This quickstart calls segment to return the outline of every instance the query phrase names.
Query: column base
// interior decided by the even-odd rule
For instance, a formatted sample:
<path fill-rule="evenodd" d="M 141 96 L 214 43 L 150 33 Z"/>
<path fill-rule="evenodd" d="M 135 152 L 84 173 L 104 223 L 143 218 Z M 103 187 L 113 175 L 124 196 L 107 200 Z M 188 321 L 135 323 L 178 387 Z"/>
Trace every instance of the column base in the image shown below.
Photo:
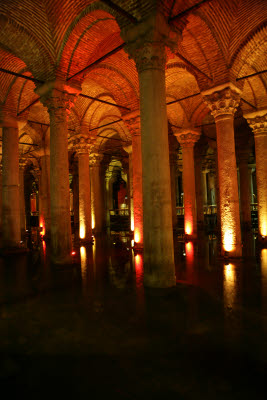
<path fill-rule="evenodd" d="M 143 243 L 140 243 L 134 242 L 134 253 L 135 251 L 138 252 L 142 252 L 143 250 Z"/>
<path fill-rule="evenodd" d="M 94 243 L 94 238 L 92 237 L 90 238 L 85 238 L 83 239 L 79 238 L 79 244 L 82 245 L 89 245 Z"/>
<path fill-rule="evenodd" d="M 197 240 L 197 234 L 195 233 L 191 235 L 185 234 L 184 233 L 184 238 L 185 242 L 187 242 Z"/>
<path fill-rule="evenodd" d="M 145 287 L 156 288 L 167 288 L 176 286 L 176 276 L 174 275 L 163 277 L 158 276 L 158 274 L 151 274 L 153 273 L 147 274 L 145 271 L 144 273 L 144 278 L 143 283 Z"/>
<path fill-rule="evenodd" d="M 222 246 L 221 249 L 221 256 L 225 258 L 238 258 L 242 257 L 242 248 L 240 244 L 235 250 L 231 251 L 226 251 Z"/>
<path fill-rule="evenodd" d="M 260 235 L 258 232 L 257 240 L 260 247 L 267 248 L 267 236 Z"/>

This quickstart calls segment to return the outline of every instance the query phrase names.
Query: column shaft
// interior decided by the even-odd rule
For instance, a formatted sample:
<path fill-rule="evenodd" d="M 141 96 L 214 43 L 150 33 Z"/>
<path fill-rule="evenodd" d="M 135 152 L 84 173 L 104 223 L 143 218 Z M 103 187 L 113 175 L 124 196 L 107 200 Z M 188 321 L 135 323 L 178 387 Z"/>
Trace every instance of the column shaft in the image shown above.
<path fill-rule="evenodd" d="M 132 136 L 132 158 L 133 190 L 133 194 L 134 216 L 134 239 L 136 247 L 143 247 L 143 200 L 142 177 L 142 161 L 141 138 L 141 134 L 136 134 Z"/>
<path fill-rule="evenodd" d="M 197 231 L 196 208 L 196 199 L 195 184 L 194 161 L 194 151 L 193 147 L 182 147 L 183 161 L 183 179 L 184 201 L 184 228 L 186 234 L 192 237 L 196 237 Z"/>
<path fill-rule="evenodd" d="M 20 205 L 19 182 L 19 158 L 18 135 L 18 127 L 3 127 L 2 132 L 2 152 L 3 150 L 2 159 L 2 229 L 3 247 L 17 247 L 19 244 L 21 239 L 20 220 Z"/>
<path fill-rule="evenodd" d="M 251 228 L 251 220 L 250 199 L 251 199 L 250 186 L 249 174 L 248 165 L 248 160 L 246 159 L 241 159 L 239 163 L 239 169 L 240 191 L 240 205 L 241 219 L 242 227 L 246 229 Z"/>
<path fill-rule="evenodd" d="M 88 152 L 83 153 L 79 153 L 78 156 L 79 185 L 79 232 L 80 238 L 86 241 L 90 242 L 92 239 L 92 234 L 91 211 L 91 194 L 90 185 L 91 187 L 90 179 L 89 156 Z"/>
<path fill-rule="evenodd" d="M 199 228 L 203 228 L 204 224 L 204 215 L 203 200 L 202 179 L 202 160 L 200 156 L 199 156 L 195 158 L 195 183 L 196 199 L 197 219 L 197 224 Z"/>
<path fill-rule="evenodd" d="M 40 232 L 47 237 L 50 237 L 51 224 L 50 205 L 50 155 L 42 155 L 40 158 L 40 169 L 41 167 L 40 173 L 39 196 L 39 225 L 44 229 Z"/>
<path fill-rule="evenodd" d="M 267 168 L 266 164 L 267 156 L 267 128 L 266 131 L 259 135 L 255 134 L 255 142 L 256 164 L 256 174 L 257 188 L 258 210 L 258 231 L 260 236 L 264 237 L 266 242 L 267 234 Z"/>

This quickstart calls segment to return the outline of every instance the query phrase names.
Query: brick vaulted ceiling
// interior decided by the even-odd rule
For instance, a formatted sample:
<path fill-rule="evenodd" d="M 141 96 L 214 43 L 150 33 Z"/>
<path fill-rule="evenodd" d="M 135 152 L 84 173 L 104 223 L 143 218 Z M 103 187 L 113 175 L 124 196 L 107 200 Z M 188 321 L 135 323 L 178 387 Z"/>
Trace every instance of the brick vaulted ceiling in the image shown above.
<path fill-rule="evenodd" d="M 238 78 L 267 70 L 267 36 L 266 32 L 267 10 L 266 0 L 167 0 L 163 1 L 149 0 L 145 1 L 129 0 L 97 1 L 87 0 L 0 0 L 0 68 L 29 76 L 41 81 L 52 80 L 56 78 L 79 82 L 85 95 L 122 106 L 118 107 L 79 96 L 71 113 L 69 120 L 70 137 L 84 122 L 88 127 L 88 134 L 119 137 L 126 141 L 128 137 L 127 130 L 121 121 L 103 129 L 94 129 L 100 126 L 121 119 L 122 115 L 139 108 L 138 76 L 134 63 L 122 48 L 114 54 L 81 73 L 74 75 L 123 43 L 119 32 L 126 25 L 143 20 L 156 7 L 169 18 L 169 23 L 175 28 L 183 26 L 182 39 L 173 53 L 167 49 L 166 82 L 166 102 L 172 102 L 229 81 L 236 83 L 242 90 L 241 112 L 252 111 L 256 108 L 267 107 L 266 87 L 267 83 L 267 73 L 262 73 L 240 81 Z M 22 121 L 33 141 L 41 135 L 36 133 L 40 128 L 27 121 L 36 121 L 49 125 L 49 117 L 45 108 L 37 99 L 34 82 L 5 72 L 0 72 L 0 105 Z M 200 126 L 207 120 L 209 112 L 202 100 L 201 94 L 166 106 L 170 125 L 183 126 L 188 120 Z M 177 19 L 172 18 L 199 3 L 203 3 Z M 121 12 L 115 5 L 122 7 L 125 13 Z M 99 145 L 104 140 L 99 138 Z"/>

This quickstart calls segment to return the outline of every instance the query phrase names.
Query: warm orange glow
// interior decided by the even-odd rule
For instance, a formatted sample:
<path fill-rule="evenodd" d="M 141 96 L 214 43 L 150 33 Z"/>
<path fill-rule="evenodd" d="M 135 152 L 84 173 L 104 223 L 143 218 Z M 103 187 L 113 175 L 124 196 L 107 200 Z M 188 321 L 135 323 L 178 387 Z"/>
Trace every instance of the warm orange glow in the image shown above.
<path fill-rule="evenodd" d="M 137 280 L 141 279 L 141 277 L 143 273 L 143 256 L 140 254 L 136 254 L 134 258 L 135 263 L 136 279 Z"/>
<path fill-rule="evenodd" d="M 140 235 L 138 231 L 135 231 L 134 235 L 134 239 L 135 243 L 139 243 L 140 241 Z"/>
<path fill-rule="evenodd" d="M 235 269 L 233 264 L 230 263 L 224 266 L 224 300 L 225 306 L 231 307 L 233 306 L 236 294 L 236 276 Z"/>
<path fill-rule="evenodd" d="M 230 252 L 234 250 L 235 249 L 234 242 L 234 235 L 232 231 L 228 230 L 223 235 L 223 247 L 225 251 Z"/>
<path fill-rule="evenodd" d="M 185 244 L 186 256 L 189 257 L 191 259 L 193 259 L 194 253 L 194 249 L 193 244 L 192 242 L 188 242 Z"/>
<path fill-rule="evenodd" d="M 81 266 L 81 275 L 83 280 L 84 280 L 86 273 L 86 250 L 84 246 L 81 246 L 80 249 Z"/>
<path fill-rule="evenodd" d="M 191 223 L 188 223 L 188 221 L 185 225 L 185 232 L 187 235 L 191 235 L 192 233 L 192 227 Z"/>
<path fill-rule="evenodd" d="M 79 234 L 81 239 L 84 239 L 85 237 L 85 227 L 83 222 L 80 222 L 80 232 Z"/>
<path fill-rule="evenodd" d="M 263 274 L 267 279 L 267 249 L 262 249 L 261 252 L 261 266 Z"/>
<path fill-rule="evenodd" d="M 95 227 L 95 217 L 94 213 L 92 213 L 91 220 L 91 226 L 93 230 Z"/>
<path fill-rule="evenodd" d="M 266 237 L 267 235 L 267 222 L 265 221 L 264 221 L 260 223 L 259 230 L 260 234 L 262 237 Z"/>
<path fill-rule="evenodd" d="M 135 216 L 131 215 L 131 231 L 134 231 L 134 217 Z"/>
<path fill-rule="evenodd" d="M 75 255 L 76 253 L 77 252 L 73 251 L 72 250 L 71 255 Z"/>

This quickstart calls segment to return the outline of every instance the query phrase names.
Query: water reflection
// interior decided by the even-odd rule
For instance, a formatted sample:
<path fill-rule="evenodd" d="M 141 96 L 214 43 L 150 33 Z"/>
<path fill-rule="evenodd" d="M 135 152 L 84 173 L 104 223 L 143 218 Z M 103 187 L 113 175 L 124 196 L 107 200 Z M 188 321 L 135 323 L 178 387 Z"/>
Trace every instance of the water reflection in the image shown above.
<path fill-rule="evenodd" d="M 231 263 L 224 265 L 224 286 L 223 284 L 224 291 L 223 289 L 224 297 L 224 303 L 225 307 L 232 308 L 235 302 L 236 292 L 236 273 L 234 265 Z"/>
<path fill-rule="evenodd" d="M 193 284 L 194 278 L 194 246 L 193 242 L 188 242 L 185 244 L 186 262 L 186 278 L 188 283 Z"/>
<path fill-rule="evenodd" d="M 262 291 L 262 306 L 263 312 L 267 313 L 267 249 L 262 249 L 261 252 L 261 269 L 262 283 L 261 287 Z"/>

